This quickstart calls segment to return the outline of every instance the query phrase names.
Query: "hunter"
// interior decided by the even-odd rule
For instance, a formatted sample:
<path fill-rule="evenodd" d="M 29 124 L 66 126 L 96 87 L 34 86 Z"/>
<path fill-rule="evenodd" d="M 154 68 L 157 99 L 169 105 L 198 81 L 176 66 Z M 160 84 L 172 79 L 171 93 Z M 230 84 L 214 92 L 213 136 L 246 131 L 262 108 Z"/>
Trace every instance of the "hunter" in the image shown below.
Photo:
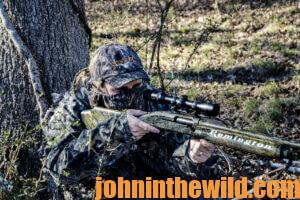
<path fill-rule="evenodd" d="M 162 110 L 168 110 L 168 106 L 146 101 L 143 97 L 143 91 L 148 88 L 156 89 L 149 84 L 150 78 L 144 70 L 142 62 L 136 52 L 130 47 L 126 45 L 112 44 L 98 48 L 95 53 L 88 68 L 81 71 L 76 77 L 71 90 L 64 95 L 61 99 L 57 100 L 44 132 L 49 150 L 46 163 L 48 178 L 52 180 L 50 186 L 54 191 L 54 199 L 65 198 L 75 199 L 84 197 L 76 197 L 76 192 L 81 191 L 85 188 L 94 188 L 96 177 L 100 176 L 106 179 L 113 179 L 121 176 L 125 179 L 143 179 L 148 176 L 155 178 L 165 178 L 179 176 L 186 179 L 203 178 L 213 178 L 215 171 L 213 165 L 207 165 L 208 161 L 215 149 L 214 145 L 202 139 L 195 139 L 179 134 L 163 132 L 152 126 L 138 119 L 147 112 Z M 98 106 L 114 109 L 127 109 L 126 113 L 118 117 L 113 117 L 99 123 L 95 129 L 88 130 L 82 122 L 80 112 Z M 93 196 L 86 195 L 87 200 Z"/>

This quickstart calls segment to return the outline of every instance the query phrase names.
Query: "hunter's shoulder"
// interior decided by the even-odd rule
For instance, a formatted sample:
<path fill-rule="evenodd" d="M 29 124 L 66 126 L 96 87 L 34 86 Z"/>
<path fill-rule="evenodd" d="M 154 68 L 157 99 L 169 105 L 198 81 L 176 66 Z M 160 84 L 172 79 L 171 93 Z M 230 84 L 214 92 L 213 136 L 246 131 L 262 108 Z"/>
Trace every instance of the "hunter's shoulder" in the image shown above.
<path fill-rule="evenodd" d="M 52 94 L 52 98 L 53 104 L 51 108 L 47 111 L 48 116 L 45 117 L 45 119 L 48 123 L 47 122 L 48 125 L 54 122 L 60 121 L 63 123 L 67 123 L 68 121 L 72 121 L 71 122 L 75 120 L 80 119 L 80 113 L 85 110 L 90 109 L 89 99 L 88 94 L 88 90 L 85 88 L 80 88 L 77 90 L 70 90 L 63 94 Z"/>
<path fill-rule="evenodd" d="M 72 89 L 68 91 L 63 94 L 52 94 L 53 105 L 56 107 L 64 107 L 69 106 L 67 107 L 73 106 L 77 106 L 75 107 L 79 109 L 82 107 L 89 107 L 89 92 L 86 88 L 82 87 L 77 89 L 76 90 Z"/>
<path fill-rule="evenodd" d="M 87 91 L 83 88 L 76 91 L 69 91 L 64 94 L 60 95 L 56 94 L 52 99 L 56 101 L 53 105 L 47 112 L 48 116 L 45 117 L 44 122 L 45 126 L 43 128 L 44 135 L 48 138 L 48 144 L 55 144 L 70 133 L 76 130 L 82 130 L 81 116 L 81 112 L 90 108 L 88 101 Z"/>

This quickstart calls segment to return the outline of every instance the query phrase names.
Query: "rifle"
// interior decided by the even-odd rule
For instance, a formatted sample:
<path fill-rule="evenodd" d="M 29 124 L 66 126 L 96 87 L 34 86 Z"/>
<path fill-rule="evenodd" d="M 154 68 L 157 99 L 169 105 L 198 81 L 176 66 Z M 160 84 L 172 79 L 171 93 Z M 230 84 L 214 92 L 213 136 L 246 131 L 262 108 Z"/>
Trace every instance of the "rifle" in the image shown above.
<path fill-rule="evenodd" d="M 202 138 L 214 144 L 228 147 L 267 157 L 276 158 L 280 158 L 299 159 L 300 144 L 284 140 L 277 137 L 269 136 L 257 133 L 225 127 L 224 122 L 216 117 L 219 114 L 220 108 L 218 104 L 212 104 L 193 101 L 189 101 L 186 96 L 180 97 L 174 97 L 160 92 L 146 91 L 144 94 L 144 98 L 151 101 L 156 101 L 162 103 L 166 103 L 172 106 L 172 111 L 159 111 L 147 113 L 139 118 L 143 121 L 161 130 L 170 131 L 179 133 L 192 135 L 193 137 Z M 87 128 L 91 129 L 96 127 L 99 122 L 108 119 L 113 116 L 120 115 L 125 111 L 119 111 L 100 107 L 96 107 L 92 109 L 81 112 L 82 119 Z"/>

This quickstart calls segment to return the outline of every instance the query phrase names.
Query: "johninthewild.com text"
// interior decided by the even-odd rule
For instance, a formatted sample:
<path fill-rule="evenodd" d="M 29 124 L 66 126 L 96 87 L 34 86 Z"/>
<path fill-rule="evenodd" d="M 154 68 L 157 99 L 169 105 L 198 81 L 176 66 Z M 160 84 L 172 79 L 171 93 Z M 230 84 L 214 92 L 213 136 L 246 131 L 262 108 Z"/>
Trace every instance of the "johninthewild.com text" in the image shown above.
<path fill-rule="evenodd" d="M 96 195 L 95 200 L 99 200 L 103 198 L 179 198 L 201 198 L 199 197 L 209 198 L 262 198 L 266 197 L 271 198 L 300 198 L 300 180 L 271 180 L 267 181 L 261 180 L 255 180 L 251 192 L 248 191 L 247 179 L 246 177 L 236 180 L 232 177 L 223 177 L 219 180 L 184 180 L 179 177 L 169 178 L 165 180 L 156 180 L 151 177 L 148 177 L 144 180 L 127 180 L 122 177 L 118 177 L 117 180 L 103 180 L 102 177 L 96 177 Z"/>

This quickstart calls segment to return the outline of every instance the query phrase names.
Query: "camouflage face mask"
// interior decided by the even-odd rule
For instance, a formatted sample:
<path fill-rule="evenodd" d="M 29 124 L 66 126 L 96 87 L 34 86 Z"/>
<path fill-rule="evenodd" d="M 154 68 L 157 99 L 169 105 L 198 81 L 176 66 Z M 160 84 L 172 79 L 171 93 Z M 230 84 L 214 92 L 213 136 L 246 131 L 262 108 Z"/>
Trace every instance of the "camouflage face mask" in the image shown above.
<path fill-rule="evenodd" d="M 97 94 L 92 97 L 93 100 L 91 104 L 93 106 L 99 106 L 103 105 L 107 108 L 119 110 L 128 109 L 135 109 L 144 110 L 145 106 L 145 103 L 144 96 L 142 95 L 146 88 L 144 85 L 140 86 L 140 87 L 132 89 L 122 88 L 118 94 L 112 95 L 107 95 Z"/>

